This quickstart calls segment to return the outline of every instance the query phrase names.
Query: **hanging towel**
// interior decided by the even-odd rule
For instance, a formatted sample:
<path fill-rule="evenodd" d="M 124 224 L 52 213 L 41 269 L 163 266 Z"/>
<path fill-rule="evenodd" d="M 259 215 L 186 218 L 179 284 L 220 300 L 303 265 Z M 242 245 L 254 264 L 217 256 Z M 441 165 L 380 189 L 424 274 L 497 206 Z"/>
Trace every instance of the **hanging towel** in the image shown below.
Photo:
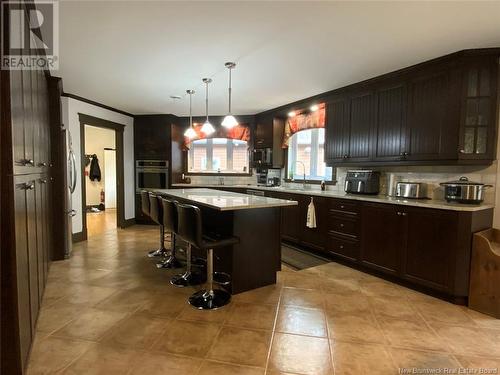
<path fill-rule="evenodd" d="M 313 200 L 313 198 L 311 198 L 311 201 L 309 205 L 308 206 L 307 215 L 307 219 L 306 226 L 309 228 L 316 228 L 316 219 L 315 208 Z"/>
<path fill-rule="evenodd" d="M 93 155 L 92 158 L 90 169 L 89 177 L 91 181 L 101 181 L 101 171 L 99 165 L 98 159 L 96 155 Z"/>

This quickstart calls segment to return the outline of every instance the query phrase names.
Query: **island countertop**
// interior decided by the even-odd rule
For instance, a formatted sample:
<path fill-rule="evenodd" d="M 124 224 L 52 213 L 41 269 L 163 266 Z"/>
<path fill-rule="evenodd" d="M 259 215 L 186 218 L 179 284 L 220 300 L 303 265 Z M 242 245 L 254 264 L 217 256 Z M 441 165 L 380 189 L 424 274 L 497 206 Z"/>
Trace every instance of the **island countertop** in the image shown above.
<path fill-rule="evenodd" d="M 214 209 L 222 211 L 253 209 L 292 206 L 297 205 L 298 201 L 285 200 L 260 196 L 256 196 L 244 194 L 204 188 L 192 188 L 188 189 L 155 189 L 154 192 L 172 197 L 177 198 Z"/>

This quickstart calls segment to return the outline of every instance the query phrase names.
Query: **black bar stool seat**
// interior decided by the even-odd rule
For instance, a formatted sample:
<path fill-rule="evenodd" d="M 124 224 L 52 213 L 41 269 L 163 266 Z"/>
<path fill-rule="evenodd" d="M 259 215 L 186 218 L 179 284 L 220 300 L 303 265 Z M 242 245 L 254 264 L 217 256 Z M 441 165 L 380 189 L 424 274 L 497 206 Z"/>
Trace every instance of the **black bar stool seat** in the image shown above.
<path fill-rule="evenodd" d="M 151 217 L 150 207 L 150 203 L 149 192 L 144 190 L 143 189 L 140 193 L 141 199 L 141 207 L 142 213 L 148 217 Z M 148 252 L 148 257 L 153 257 L 157 255 L 158 250 L 152 250 Z"/>
<path fill-rule="evenodd" d="M 160 197 L 152 192 L 148 193 L 150 205 L 150 217 L 155 223 L 159 225 L 160 231 L 159 247 L 157 250 L 151 251 L 148 254 L 149 257 L 154 257 L 166 255 L 167 252 L 164 245 L 164 237 L 163 214 L 163 207 L 160 201 Z"/>
<path fill-rule="evenodd" d="M 157 263 L 157 268 L 179 268 L 181 265 L 179 261 L 176 256 L 176 239 L 178 223 L 177 222 L 177 216 L 176 201 L 160 197 L 159 201 L 160 200 L 162 207 L 163 214 L 162 219 L 162 224 L 165 232 L 169 232 L 171 236 L 171 248 L 170 252 L 162 262 Z"/>
<path fill-rule="evenodd" d="M 193 205 L 181 204 L 177 204 L 178 222 L 178 232 L 180 237 L 188 243 L 188 247 L 193 246 L 199 249 L 207 251 L 207 281 L 206 288 L 195 293 L 189 298 L 189 303 L 196 308 L 205 310 L 216 309 L 229 303 L 231 298 L 231 294 L 225 290 L 219 289 L 214 289 L 213 248 L 232 246 L 240 241 L 237 237 L 223 237 L 217 234 L 211 233 L 203 234 L 201 212 L 199 208 Z"/>

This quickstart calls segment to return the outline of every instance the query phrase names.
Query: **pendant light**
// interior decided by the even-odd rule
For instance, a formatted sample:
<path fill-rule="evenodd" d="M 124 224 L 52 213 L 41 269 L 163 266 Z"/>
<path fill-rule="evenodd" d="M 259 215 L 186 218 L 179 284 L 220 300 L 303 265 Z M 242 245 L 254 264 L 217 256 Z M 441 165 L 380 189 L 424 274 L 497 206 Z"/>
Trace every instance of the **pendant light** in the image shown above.
<path fill-rule="evenodd" d="M 229 87 L 228 91 L 229 93 L 229 109 L 228 113 L 225 117 L 222 122 L 222 126 L 226 127 L 226 128 L 230 129 L 237 125 L 238 125 L 238 123 L 234 116 L 232 115 L 231 110 L 231 89 L 232 91 L 231 84 L 231 70 L 237 65 L 233 62 L 227 62 L 226 64 L 225 62 L 225 66 L 229 71 Z"/>
<path fill-rule="evenodd" d="M 201 80 L 205 83 L 206 87 L 206 120 L 204 124 L 202 126 L 201 131 L 207 135 L 208 135 L 212 134 L 215 130 L 213 126 L 209 121 L 208 108 L 208 86 L 212 81 L 212 79 L 208 78 L 204 78 Z"/>
<path fill-rule="evenodd" d="M 189 128 L 184 132 L 184 136 L 188 137 L 190 139 L 196 137 L 196 133 L 193 126 L 192 113 L 192 94 L 196 93 L 195 92 L 194 90 L 186 90 L 186 93 L 189 94 L 189 115 L 190 121 Z"/>

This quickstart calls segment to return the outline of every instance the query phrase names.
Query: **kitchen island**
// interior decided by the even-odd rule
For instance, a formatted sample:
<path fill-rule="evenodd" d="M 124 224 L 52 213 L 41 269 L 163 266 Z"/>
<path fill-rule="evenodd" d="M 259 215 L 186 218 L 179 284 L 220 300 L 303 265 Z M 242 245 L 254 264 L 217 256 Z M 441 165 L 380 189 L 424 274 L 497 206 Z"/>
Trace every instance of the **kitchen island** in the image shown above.
<path fill-rule="evenodd" d="M 276 283 L 276 272 L 281 269 L 281 207 L 295 206 L 299 203 L 294 201 L 242 194 L 211 189 L 201 188 L 197 189 L 158 189 L 153 192 L 183 203 L 191 204 L 199 207 L 202 215 L 204 233 L 217 233 L 225 237 L 234 236 L 239 238 L 239 244 L 214 250 L 215 258 L 214 267 L 216 271 L 225 272 L 231 275 L 231 292 L 234 294 Z M 204 256 L 204 254 L 195 252 L 196 255 Z"/>

